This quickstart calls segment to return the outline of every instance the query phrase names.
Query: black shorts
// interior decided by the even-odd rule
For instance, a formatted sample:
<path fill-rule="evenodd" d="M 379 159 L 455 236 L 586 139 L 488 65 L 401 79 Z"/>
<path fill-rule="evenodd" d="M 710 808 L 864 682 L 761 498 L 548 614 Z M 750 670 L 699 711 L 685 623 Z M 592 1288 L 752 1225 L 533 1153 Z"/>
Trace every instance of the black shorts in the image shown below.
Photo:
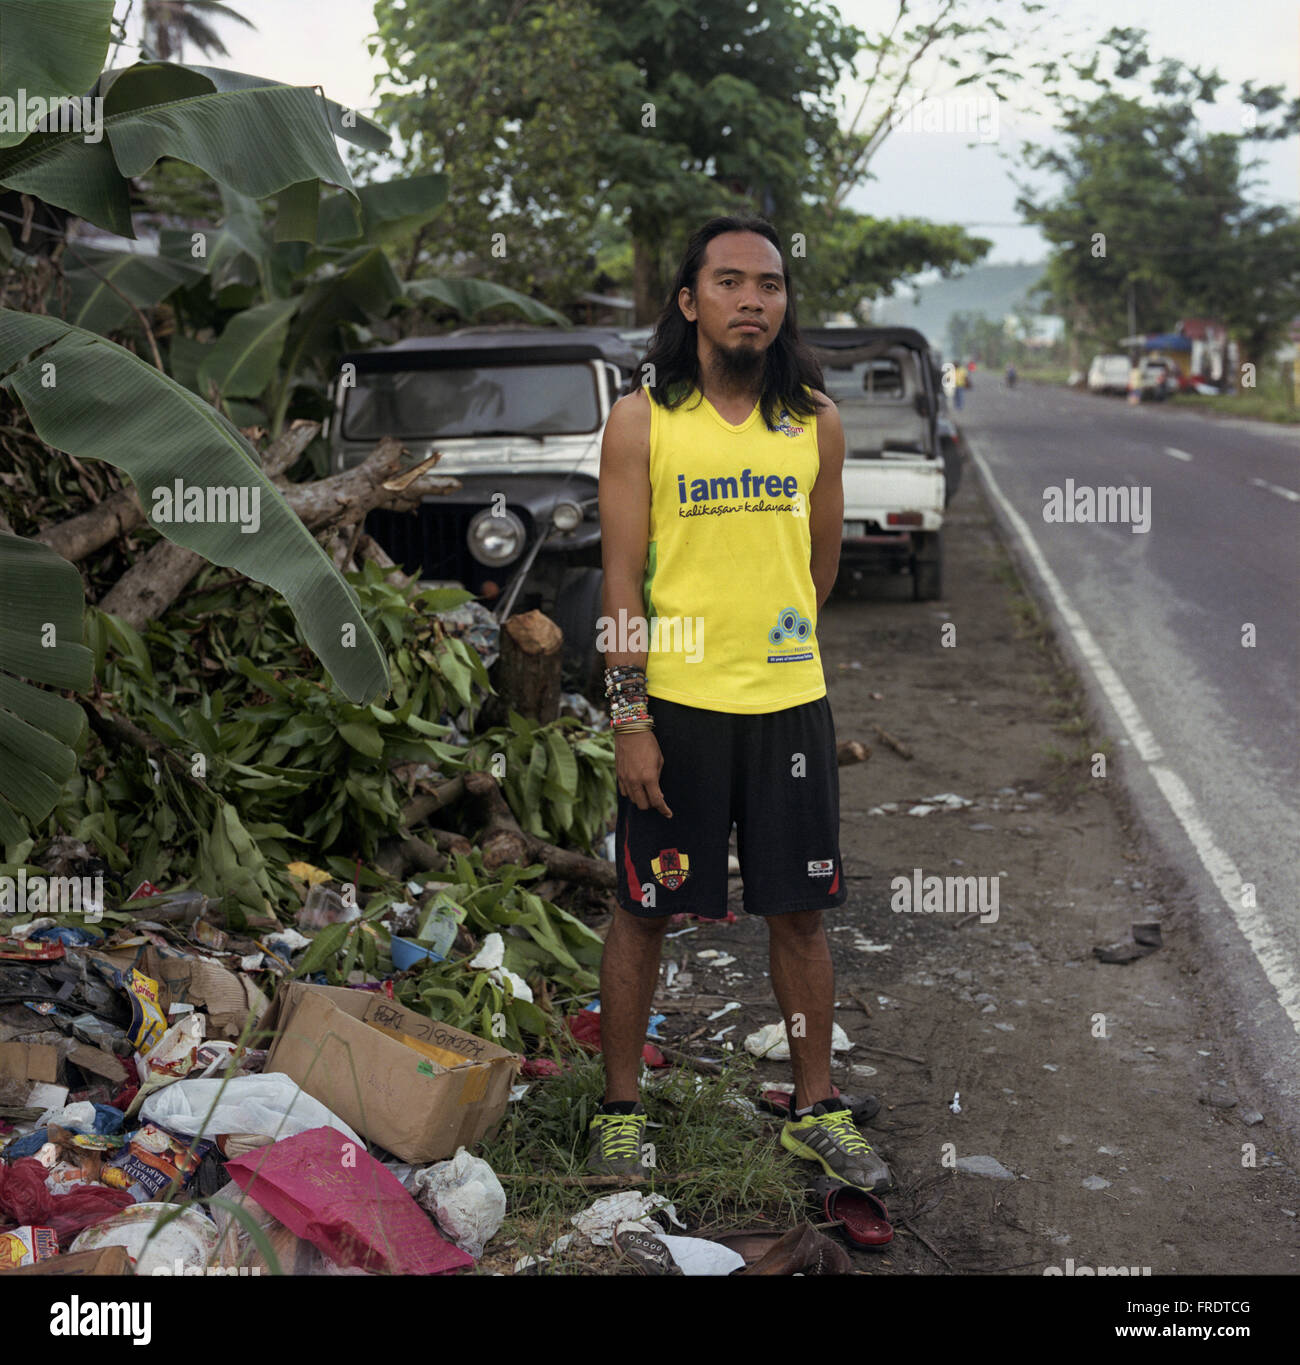
<path fill-rule="evenodd" d="M 619 905 L 632 914 L 646 918 L 682 913 L 721 919 L 727 914 L 729 840 L 734 823 L 744 894 L 743 908 L 751 914 L 770 915 L 843 905 L 848 897 L 839 853 L 839 779 L 834 724 L 827 696 L 773 713 L 742 714 L 712 711 L 650 697 L 647 702 L 664 760 L 659 782 L 672 819 L 653 808 L 641 811 L 630 798 L 619 793 L 615 849 Z"/>

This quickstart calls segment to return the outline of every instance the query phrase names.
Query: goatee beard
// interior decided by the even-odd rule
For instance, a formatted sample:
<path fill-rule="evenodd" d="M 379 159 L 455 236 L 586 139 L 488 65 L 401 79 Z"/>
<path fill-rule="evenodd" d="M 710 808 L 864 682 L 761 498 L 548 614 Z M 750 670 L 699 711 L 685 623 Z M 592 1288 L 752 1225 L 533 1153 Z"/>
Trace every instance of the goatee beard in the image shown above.
<path fill-rule="evenodd" d="M 741 346 L 715 348 L 712 367 L 713 376 L 723 389 L 737 392 L 750 391 L 760 388 L 765 366 L 766 352 L 749 346 Z"/>

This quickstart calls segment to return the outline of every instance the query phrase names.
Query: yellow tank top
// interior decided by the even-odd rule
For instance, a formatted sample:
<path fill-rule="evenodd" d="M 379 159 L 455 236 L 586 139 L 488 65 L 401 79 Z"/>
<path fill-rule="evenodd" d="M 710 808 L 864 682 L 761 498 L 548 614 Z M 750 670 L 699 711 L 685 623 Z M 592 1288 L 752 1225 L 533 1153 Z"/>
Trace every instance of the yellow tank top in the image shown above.
<path fill-rule="evenodd" d="M 816 634 L 817 606 L 811 571 L 810 496 L 819 468 L 816 415 L 798 419 L 782 411 L 777 429 L 767 429 L 757 404 L 744 424 L 731 425 L 696 390 L 672 411 L 651 400 L 650 451 L 650 531 L 643 597 L 650 633 L 646 672 L 648 694 L 681 704 L 734 713 L 759 713 L 789 708 L 825 696 L 826 688 Z"/>

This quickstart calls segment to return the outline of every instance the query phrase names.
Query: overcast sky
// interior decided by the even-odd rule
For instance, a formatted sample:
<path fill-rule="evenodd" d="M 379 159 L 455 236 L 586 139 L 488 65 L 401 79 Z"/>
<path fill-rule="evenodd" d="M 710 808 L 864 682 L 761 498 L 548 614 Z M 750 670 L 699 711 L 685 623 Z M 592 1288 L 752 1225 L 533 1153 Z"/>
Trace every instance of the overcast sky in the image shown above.
<path fill-rule="evenodd" d="M 1048 140 L 1052 130 L 1045 111 L 1019 110 L 997 105 L 995 141 L 992 105 L 969 106 L 969 114 L 982 120 L 974 133 L 895 130 L 872 162 L 873 179 L 856 189 L 848 201 L 857 210 L 885 216 L 918 216 L 941 222 L 962 223 L 995 242 L 990 263 L 1041 260 L 1045 246 L 1036 230 L 1017 225 L 1012 167 L 1021 142 Z M 1283 83 L 1293 94 L 1300 86 L 1300 7 L 1292 0 L 1088 0 L 1086 5 L 1049 0 L 1040 22 L 1048 36 L 1022 48 L 1033 61 L 1068 36 L 1078 49 L 1116 24 L 1147 28 L 1151 54 L 1215 67 L 1228 81 L 1217 106 L 1205 112 L 1205 127 L 1218 130 L 1239 127 L 1240 111 L 1233 98 L 1242 80 Z M 215 22 L 232 56 L 210 60 L 190 51 L 185 56 L 296 84 L 321 84 L 332 99 L 363 110 L 374 108 L 373 81 L 382 67 L 365 49 L 373 24 L 373 8 L 364 0 L 229 0 L 258 27 L 256 34 L 225 21 Z M 1300 207 L 1300 141 L 1264 144 L 1259 198 Z M 884 0 L 841 0 L 838 9 L 847 21 L 869 30 L 894 8 Z M 1018 8 L 1007 0 L 970 0 L 963 17 L 993 8 L 1008 18 Z M 847 81 L 842 91 L 848 110 L 856 109 L 861 89 Z M 965 111 L 952 107 L 950 121 Z"/>

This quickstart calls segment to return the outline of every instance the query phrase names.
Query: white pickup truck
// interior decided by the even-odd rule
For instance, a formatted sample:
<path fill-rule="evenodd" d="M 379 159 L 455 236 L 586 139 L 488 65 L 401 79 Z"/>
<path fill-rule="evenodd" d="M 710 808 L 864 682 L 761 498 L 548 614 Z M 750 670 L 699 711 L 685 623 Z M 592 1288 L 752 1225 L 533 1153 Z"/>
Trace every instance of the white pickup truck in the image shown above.
<path fill-rule="evenodd" d="M 840 574 L 860 578 L 868 570 L 911 574 L 915 600 L 933 600 L 942 594 L 942 527 L 945 508 L 960 472 L 960 438 L 951 423 L 943 423 L 949 434 L 946 443 L 941 433 L 942 396 L 937 363 L 923 334 L 909 327 L 801 329 L 801 335 L 822 364 L 827 393 L 838 406 L 847 441 L 843 480 L 845 504 Z"/>

